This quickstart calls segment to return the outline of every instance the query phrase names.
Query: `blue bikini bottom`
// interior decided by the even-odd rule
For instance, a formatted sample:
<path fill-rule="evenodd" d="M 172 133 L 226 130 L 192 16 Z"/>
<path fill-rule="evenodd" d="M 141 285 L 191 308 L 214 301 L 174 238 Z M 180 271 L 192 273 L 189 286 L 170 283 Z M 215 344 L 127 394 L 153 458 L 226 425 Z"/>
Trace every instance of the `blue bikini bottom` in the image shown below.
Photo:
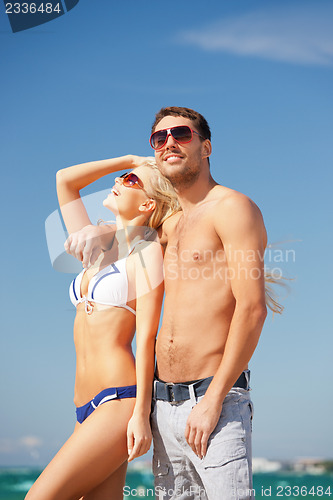
<path fill-rule="evenodd" d="M 103 390 L 98 394 L 90 401 L 84 405 L 76 408 L 77 421 L 81 424 L 97 407 L 106 402 L 110 401 L 114 399 L 118 399 L 131 398 L 136 397 L 136 384 L 131 386 L 127 386 L 114 388 L 108 388 Z"/>

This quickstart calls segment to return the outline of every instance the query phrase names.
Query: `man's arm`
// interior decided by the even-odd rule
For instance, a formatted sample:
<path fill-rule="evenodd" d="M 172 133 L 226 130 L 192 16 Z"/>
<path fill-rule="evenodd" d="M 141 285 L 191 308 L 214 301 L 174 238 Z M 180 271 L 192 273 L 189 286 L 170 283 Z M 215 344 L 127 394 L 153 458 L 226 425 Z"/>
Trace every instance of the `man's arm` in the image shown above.
<path fill-rule="evenodd" d="M 115 224 L 96 225 L 88 224 L 80 230 L 69 235 L 64 245 L 66 252 L 72 255 L 80 261 L 81 261 L 84 269 L 95 263 L 101 252 L 110 249 L 116 229 Z"/>
<path fill-rule="evenodd" d="M 247 366 L 257 345 L 267 313 L 265 301 L 264 268 L 263 260 L 266 243 L 266 233 L 262 217 L 259 209 L 251 200 L 238 192 L 219 203 L 214 222 L 215 229 L 223 244 L 227 260 L 229 281 L 235 301 L 235 307 L 221 363 L 204 397 L 193 409 L 188 419 L 185 435 L 188 442 L 196 454 L 201 458 L 206 454 L 208 438 L 214 429 L 220 416 L 224 398 L 232 387 L 241 373 Z"/>
<path fill-rule="evenodd" d="M 80 261 L 82 262 L 84 268 L 94 264 L 101 252 L 109 249 L 112 243 L 116 228 L 115 224 L 106 224 L 96 226 L 91 224 L 87 225 L 80 230 L 70 235 L 69 236 L 65 243 L 65 248 L 66 252 L 72 255 Z M 157 230 L 158 242 L 165 248 L 168 237 L 168 229 L 170 224 L 174 224 L 177 214 L 175 214 L 167 219 Z"/>

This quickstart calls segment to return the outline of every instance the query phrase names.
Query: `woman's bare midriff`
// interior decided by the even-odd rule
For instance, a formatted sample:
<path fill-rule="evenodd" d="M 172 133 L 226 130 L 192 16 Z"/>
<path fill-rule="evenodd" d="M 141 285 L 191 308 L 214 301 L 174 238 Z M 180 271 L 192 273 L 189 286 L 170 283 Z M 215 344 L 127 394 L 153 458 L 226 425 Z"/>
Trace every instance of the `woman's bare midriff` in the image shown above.
<path fill-rule="evenodd" d="M 91 314 L 87 314 L 83 303 L 78 305 L 74 326 L 74 339 L 77 360 L 76 365 L 76 372 L 74 402 L 76 406 L 82 406 L 92 399 L 102 390 L 109 387 L 118 387 L 136 384 L 135 361 L 131 346 L 135 331 L 135 317 L 133 313 L 123 308 L 103 305 L 92 303 L 93 309 Z"/>

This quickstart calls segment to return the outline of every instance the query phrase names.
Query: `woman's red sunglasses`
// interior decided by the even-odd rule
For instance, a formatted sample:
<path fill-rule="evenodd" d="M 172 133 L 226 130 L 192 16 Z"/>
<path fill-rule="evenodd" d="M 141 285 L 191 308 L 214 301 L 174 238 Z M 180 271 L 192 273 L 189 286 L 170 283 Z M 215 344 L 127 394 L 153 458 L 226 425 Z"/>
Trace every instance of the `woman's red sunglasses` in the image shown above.
<path fill-rule="evenodd" d="M 126 187 L 132 187 L 137 186 L 141 189 L 147 194 L 145 190 L 142 182 L 137 175 L 132 172 L 128 173 L 125 173 L 119 177 L 122 181 L 123 185 Z"/>
<path fill-rule="evenodd" d="M 166 143 L 169 136 L 171 135 L 175 141 L 181 144 L 189 143 L 193 138 L 193 134 L 197 134 L 200 138 L 205 139 L 199 133 L 192 129 L 188 126 L 178 126 L 167 129 L 160 130 L 152 133 L 149 140 L 151 147 L 155 150 L 161 149 Z"/>

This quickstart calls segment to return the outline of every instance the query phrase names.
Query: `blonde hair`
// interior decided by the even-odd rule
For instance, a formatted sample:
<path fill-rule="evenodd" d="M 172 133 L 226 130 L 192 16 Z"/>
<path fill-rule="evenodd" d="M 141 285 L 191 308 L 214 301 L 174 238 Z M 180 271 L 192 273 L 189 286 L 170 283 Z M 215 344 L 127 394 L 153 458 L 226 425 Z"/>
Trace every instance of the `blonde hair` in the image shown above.
<path fill-rule="evenodd" d="M 152 169 L 152 174 L 149 178 L 148 185 L 145 186 L 145 190 L 152 199 L 156 201 L 156 206 L 146 223 L 147 226 L 151 228 L 156 229 L 168 218 L 172 215 L 181 210 L 181 207 L 173 187 L 169 180 L 161 174 L 153 157 L 149 157 L 141 166 Z"/>
<path fill-rule="evenodd" d="M 281 286 L 285 288 L 289 288 L 285 282 L 287 278 L 280 276 L 275 276 L 269 269 L 265 269 L 264 275 L 265 283 L 265 298 L 267 307 L 272 310 L 273 313 L 282 314 L 284 307 L 277 301 L 278 295 L 274 289 L 271 285 L 277 285 Z"/>

